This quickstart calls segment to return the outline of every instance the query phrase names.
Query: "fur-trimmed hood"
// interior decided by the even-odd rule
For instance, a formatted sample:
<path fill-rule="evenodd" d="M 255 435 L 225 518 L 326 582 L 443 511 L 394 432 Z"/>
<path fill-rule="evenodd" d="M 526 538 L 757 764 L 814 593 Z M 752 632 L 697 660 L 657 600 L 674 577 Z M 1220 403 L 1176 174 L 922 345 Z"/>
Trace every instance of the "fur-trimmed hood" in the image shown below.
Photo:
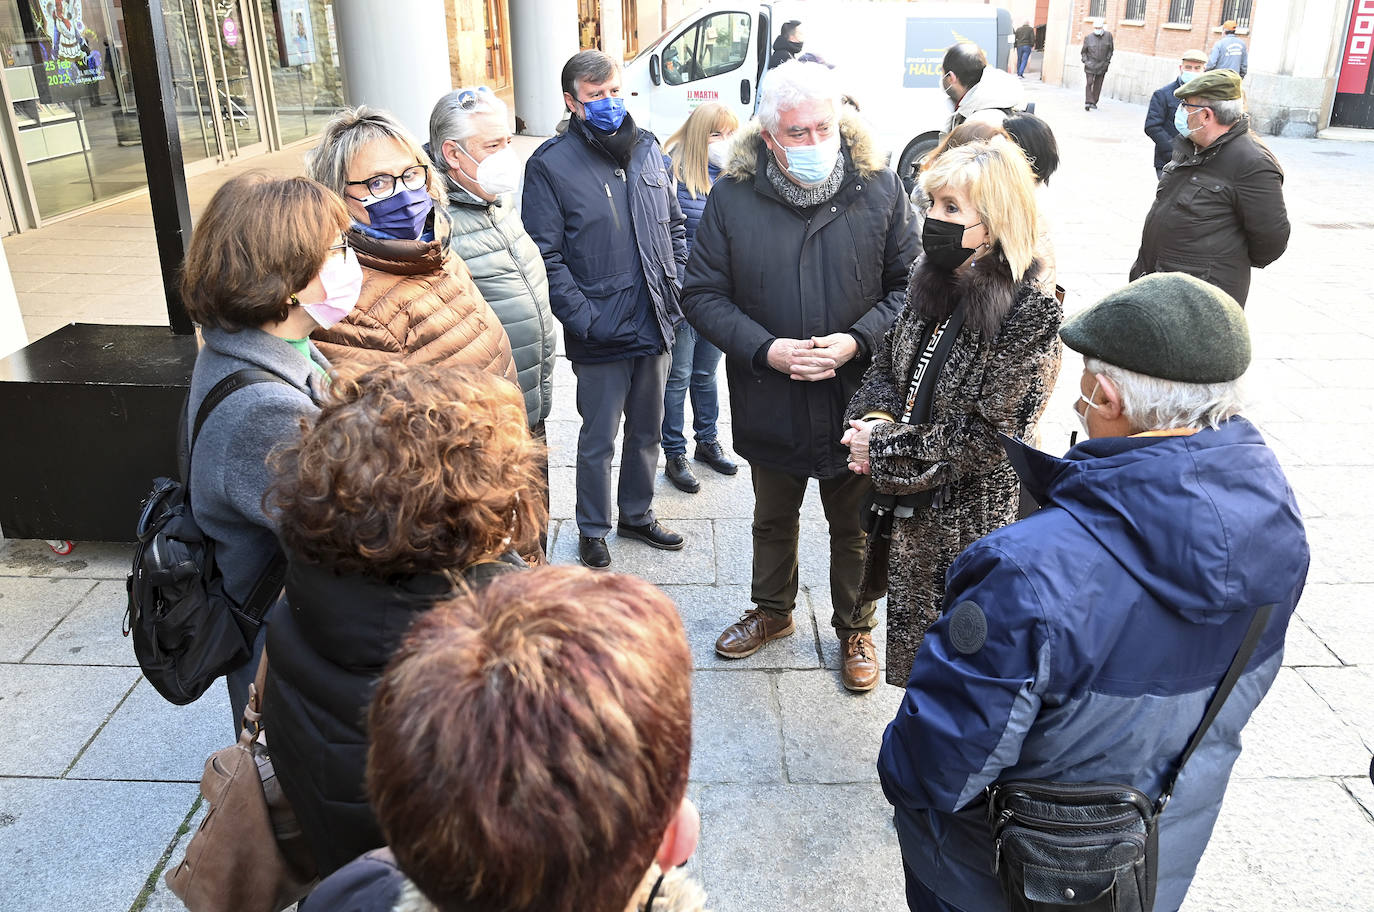
<path fill-rule="evenodd" d="M 667 873 L 653 903 L 652 912 L 706 912 L 705 904 L 706 898 L 704 890 L 696 882 L 689 878 L 684 869 L 678 868 Z M 391 912 L 435 912 L 435 907 L 407 880 Z M 630 909 L 636 912 L 641 912 L 661 869 L 654 864 L 636 893 Z"/>
<path fill-rule="evenodd" d="M 912 264 L 907 292 L 907 305 L 916 313 L 941 321 L 947 318 L 961 300 L 965 305 L 965 320 L 968 327 L 985 334 L 996 334 L 1018 297 L 1021 286 L 1039 275 L 1041 268 L 1039 260 L 1033 260 L 1023 279 L 1019 282 L 1012 276 L 1009 265 L 999 250 L 994 255 L 979 260 L 977 266 L 960 275 L 932 267 L 923 252 Z"/>
<path fill-rule="evenodd" d="M 847 151 L 850 162 L 859 175 L 866 180 L 886 168 L 886 162 L 878 149 L 871 130 L 857 114 L 847 111 L 841 115 L 840 130 L 843 148 Z M 728 165 L 724 175 L 741 182 L 752 181 L 756 176 L 759 153 L 766 147 L 761 135 L 761 124 L 755 118 L 737 132 L 729 151 Z"/>

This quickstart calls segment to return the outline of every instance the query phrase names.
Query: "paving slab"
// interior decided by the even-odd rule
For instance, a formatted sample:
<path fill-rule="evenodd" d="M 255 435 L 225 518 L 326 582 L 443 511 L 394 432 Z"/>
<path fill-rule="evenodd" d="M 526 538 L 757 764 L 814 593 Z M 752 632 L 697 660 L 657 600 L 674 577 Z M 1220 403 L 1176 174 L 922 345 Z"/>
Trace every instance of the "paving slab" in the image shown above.
<path fill-rule="evenodd" d="M 227 690 L 223 683 L 216 681 L 197 702 L 178 707 L 167 701 L 145 680 L 140 681 L 84 753 L 69 774 L 68 778 L 199 782 L 207 757 L 218 749 L 229 746 L 235 739 Z"/>
<path fill-rule="evenodd" d="M 782 721 L 779 715 L 776 688 L 777 674 L 760 671 L 709 670 L 697 672 L 693 677 L 693 752 L 690 778 L 694 782 L 702 785 L 728 783 L 779 784 L 783 782 Z"/>
<path fill-rule="evenodd" d="M 109 579 L 123 581 L 129 573 L 132 557 L 132 545 L 123 543 L 79 542 L 71 554 L 63 556 L 55 554 L 44 541 L 7 539 L 0 542 L 0 576 L 53 577 L 73 577 L 87 579 Z M 131 514 L 131 531 L 134 518 Z"/>
<path fill-rule="evenodd" d="M 805 590 L 815 618 L 824 666 L 837 671 L 841 666 L 841 644 L 832 624 L 832 603 L 828 585 Z M 877 625 L 872 632 L 875 648 L 881 668 L 886 669 L 887 601 L 884 597 L 877 603 Z"/>
<path fill-rule="evenodd" d="M 707 520 L 679 520 L 671 524 L 672 529 L 685 537 L 684 547 L 678 551 L 664 551 L 635 540 L 621 539 L 614 530 L 605 538 L 613 561 L 609 570 L 635 575 L 659 585 L 713 582 L 714 546 L 711 521 Z M 557 536 L 550 549 L 550 560 L 556 564 L 578 564 L 578 528 L 574 520 L 563 520 L 558 525 Z"/>
<path fill-rule="evenodd" d="M 1335 519 L 1322 517 L 1310 519 L 1305 523 L 1311 555 L 1311 566 L 1308 578 L 1308 583 L 1374 583 L 1374 560 L 1370 560 L 1370 544 L 1367 537 L 1369 526 L 1368 519 Z M 1348 470 L 1354 472 L 1364 470 Z"/>
<path fill-rule="evenodd" d="M 30 663 L 138 666 L 131 640 L 122 633 L 128 600 L 126 587 L 123 581 L 101 580 L 94 587 L 53 631 L 25 659 Z"/>
<path fill-rule="evenodd" d="M 1263 427 L 1267 439 L 1278 439 L 1303 458 L 1306 464 L 1316 466 L 1374 466 L 1374 448 L 1369 447 L 1371 431 L 1368 423 L 1337 422 L 1321 422 L 1306 420 L 1290 423 L 1268 423 Z M 1363 486 L 1368 482 L 1350 479 L 1352 487 Z M 1362 394 L 1368 397 L 1368 390 Z"/>
<path fill-rule="evenodd" d="M 1374 584 L 1334 584 L 1309 582 L 1304 591 L 1297 610 L 1298 614 L 1325 646 L 1346 664 L 1374 667 Z"/>
<path fill-rule="evenodd" d="M 1235 778 L 1254 779 L 1276 777 L 1308 778 L 1318 776 L 1346 776 L 1369 767 L 1369 753 L 1356 731 L 1331 708 L 1308 684 L 1297 669 L 1281 668 L 1273 686 L 1254 713 L 1241 735 L 1242 751 L 1232 773 Z"/>
<path fill-rule="evenodd" d="M 60 776 L 128 693 L 140 676 L 137 669 L 119 667 L 31 665 L 0 665 L 0 742 L 0 776 Z"/>
<path fill-rule="evenodd" d="M 1374 685 L 1374 666 L 1351 666 L 1347 667 L 1308 667 L 1297 670 L 1300 676 L 1336 714 L 1358 733 L 1366 749 L 1364 763 L 1346 772 L 1351 776 L 1370 771 L 1369 753 L 1374 750 Z"/>
<path fill-rule="evenodd" d="M 177 834 L 163 871 L 158 873 L 154 889 L 140 912 L 185 912 L 186 907 L 172 892 L 165 882 L 165 872 L 172 869 L 184 858 L 186 850 L 192 836 L 201 824 L 209 809 L 209 803 L 202 800 L 199 806 L 186 825 L 186 832 Z M 291 912 L 296 908 L 294 905 L 284 912 Z"/>
<path fill-rule="evenodd" d="M 181 783 L 139 782 L 103 783 L 47 779 L 0 779 L 0 818 L 9 823 L 0 827 L 0 855 L 6 862 L 0 873 L 0 896 L 11 897 L 11 906 L 30 912 L 69 912 L 74 909 L 122 912 L 131 907 L 192 806 L 198 791 L 197 786 Z"/>
<path fill-rule="evenodd" d="M 21 660 L 53 630 L 96 584 L 90 580 L 70 579 L 33 578 L 21 577 L 0 577 L 0 662 L 16 662 Z"/>
<path fill-rule="evenodd" d="M 876 761 L 886 726 L 895 716 L 904 694 L 904 690 L 881 683 L 869 693 L 857 694 L 845 690 L 836 673 L 786 672 L 778 675 L 777 686 L 782 715 L 783 744 L 788 781 L 794 783 L 820 783 L 829 784 L 877 782 Z"/>
<path fill-rule="evenodd" d="M 1337 519 L 1363 519 L 1374 515 L 1374 474 L 1356 469 L 1348 470 L 1326 466 L 1306 466 L 1287 469 L 1286 474 L 1290 484 L 1297 493 L 1304 517 L 1313 517 L 1307 506 L 1312 505 L 1321 517 Z"/>
<path fill-rule="evenodd" d="M 1311 630 L 1297 615 L 1290 619 L 1286 637 L 1283 664 L 1290 667 L 1311 666 L 1341 666 L 1341 661 Z"/>
<path fill-rule="evenodd" d="M 832 786 L 806 785 L 765 786 L 743 785 L 704 786 L 699 794 L 703 823 L 699 853 L 709 904 L 712 912 L 796 912 L 860 908 L 877 912 L 898 912 L 905 909 L 902 866 L 890 809 L 877 784 Z"/>
<path fill-rule="evenodd" d="M 661 519 L 668 521 L 684 518 L 715 519 L 730 517 L 737 518 L 751 518 L 753 511 L 753 491 L 748 463 L 740 463 L 739 472 L 733 476 L 722 475 L 705 465 L 691 459 L 691 449 L 689 444 L 688 458 L 693 471 L 702 488 L 695 494 L 678 491 L 660 468 L 656 482 L 654 505 L 655 514 Z"/>
<path fill-rule="evenodd" d="M 1368 863 L 1369 846 L 1374 839 L 1374 822 L 1339 783 L 1328 780 L 1272 779 L 1237 781 L 1233 777 L 1212 839 L 1183 908 L 1184 912 L 1242 912 L 1367 908 L 1374 893 L 1374 867 Z"/>
<path fill-rule="evenodd" d="M 793 635 L 769 643 L 753 655 L 742 659 L 723 659 L 714 652 L 714 642 L 725 628 L 752 607 L 747 586 L 666 585 L 662 588 L 674 601 L 681 617 L 696 668 L 702 670 L 736 671 L 770 669 L 814 669 L 820 667 L 820 654 L 809 612 L 799 611 L 793 616 L 798 628 Z"/>

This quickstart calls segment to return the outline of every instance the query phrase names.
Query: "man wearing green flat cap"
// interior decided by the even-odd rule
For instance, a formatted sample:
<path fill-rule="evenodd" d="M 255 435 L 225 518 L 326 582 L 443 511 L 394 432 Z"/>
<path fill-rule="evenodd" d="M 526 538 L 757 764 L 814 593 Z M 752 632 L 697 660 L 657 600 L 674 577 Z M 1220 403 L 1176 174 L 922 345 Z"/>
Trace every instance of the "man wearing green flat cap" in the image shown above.
<path fill-rule="evenodd" d="M 1249 116 L 1245 114 L 1239 74 L 1230 70 L 1211 70 L 1176 88 L 1174 95 L 1181 100 L 1174 118 L 1179 135 L 1175 141 L 1172 161 L 1164 167 L 1157 195 L 1145 222 L 1138 257 L 1130 272 L 1130 279 L 1157 272 L 1181 272 L 1200 278 L 1226 291 L 1243 307 L 1248 297 L 1251 267 L 1263 268 L 1283 254 L 1291 231 L 1282 192 L 1283 172 L 1272 152 L 1251 132 Z"/>

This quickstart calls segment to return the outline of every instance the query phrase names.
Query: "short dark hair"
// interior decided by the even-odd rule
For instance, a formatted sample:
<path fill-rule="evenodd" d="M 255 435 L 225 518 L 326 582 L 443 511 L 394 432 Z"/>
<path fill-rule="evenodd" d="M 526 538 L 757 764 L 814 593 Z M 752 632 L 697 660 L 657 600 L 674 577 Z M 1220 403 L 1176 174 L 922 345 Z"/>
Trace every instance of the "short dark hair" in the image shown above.
<path fill-rule="evenodd" d="M 781 25 L 780 32 L 780 37 L 785 40 L 793 40 L 797 27 L 802 24 L 800 20 L 788 20 Z"/>
<path fill-rule="evenodd" d="M 1024 151 L 1038 183 L 1047 184 L 1052 174 L 1057 170 L 1060 162 L 1056 139 L 1050 127 L 1044 120 L 1032 114 L 1018 113 L 1005 119 L 1002 125 L 1004 130 Z"/>
<path fill-rule="evenodd" d="M 588 49 L 575 54 L 565 64 L 561 73 L 562 90 L 577 99 L 577 84 L 582 82 L 603 83 L 609 79 L 621 68 L 612 56 L 596 49 Z"/>
<path fill-rule="evenodd" d="M 685 794 L 690 764 L 692 658 L 676 607 L 662 591 L 639 578 L 575 567 L 549 566 L 502 576 L 483 588 L 442 603 L 416 621 L 378 684 L 370 709 L 367 789 L 380 826 L 401 869 L 441 912 L 622 912 L 641 883 Z"/>
<path fill-rule="evenodd" d="M 324 185 L 305 177 L 277 177 L 262 171 L 252 171 L 230 179 L 215 192 L 206 208 L 196 220 L 181 272 L 181 293 L 188 316 L 202 326 L 233 330 L 258 327 L 287 319 L 291 295 L 307 286 L 322 269 L 332 244 L 351 222 L 341 199 Z"/>
<path fill-rule="evenodd" d="M 986 54 L 976 45 L 969 42 L 958 42 L 947 49 L 941 64 L 942 72 L 954 74 L 963 86 L 970 88 L 980 81 L 984 70 L 988 65 Z"/>

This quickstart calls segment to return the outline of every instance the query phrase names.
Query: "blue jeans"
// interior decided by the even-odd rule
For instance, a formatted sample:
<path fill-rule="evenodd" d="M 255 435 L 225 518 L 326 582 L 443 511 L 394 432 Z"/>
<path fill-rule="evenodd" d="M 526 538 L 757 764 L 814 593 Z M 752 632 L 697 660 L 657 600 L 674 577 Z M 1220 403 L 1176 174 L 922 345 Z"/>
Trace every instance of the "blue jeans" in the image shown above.
<path fill-rule="evenodd" d="M 662 426 L 662 446 L 665 457 L 683 456 L 687 452 L 684 434 L 685 400 L 689 391 L 694 415 L 693 428 L 695 441 L 699 445 L 717 440 L 718 399 L 717 394 L 717 369 L 723 353 L 684 321 L 676 330 L 676 340 L 673 347 L 671 366 L 664 394 L 664 416 Z"/>
<path fill-rule="evenodd" d="M 1031 55 L 1032 50 L 1032 46 L 1020 46 L 1016 48 L 1018 56 L 1017 67 L 1017 77 L 1023 76 L 1025 70 Z"/>

